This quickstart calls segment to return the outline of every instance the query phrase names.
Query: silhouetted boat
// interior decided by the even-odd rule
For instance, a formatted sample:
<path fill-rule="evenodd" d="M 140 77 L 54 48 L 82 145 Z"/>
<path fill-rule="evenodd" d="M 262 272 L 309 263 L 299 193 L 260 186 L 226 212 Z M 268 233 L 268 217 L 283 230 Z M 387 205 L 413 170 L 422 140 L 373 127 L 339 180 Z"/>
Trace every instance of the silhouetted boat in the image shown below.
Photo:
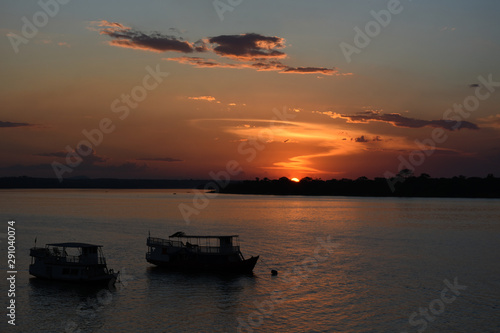
<path fill-rule="evenodd" d="M 182 232 L 177 232 L 167 239 L 148 237 L 147 241 L 148 251 L 146 254 L 146 260 L 155 265 L 178 270 L 207 271 L 233 273 L 251 273 L 259 257 L 258 256 L 245 259 L 242 254 L 238 242 L 238 235 L 222 236 L 190 236 L 186 235 Z"/>
<path fill-rule="evenodd" d="M 86 283 L 114 283 L 118 276 L 119 272 L 115 273 L 112 268 L 108 270 L 105 259 L 102 252 L 102 246 L 83 243 L 67 242 L 69 243 L 60 243 L 48 244 L 44 247 L 34 247 L 30 249 L 31 263 L 29 267 L 29 273 L 38 278 L 62 281 L 68 281 Z"/>

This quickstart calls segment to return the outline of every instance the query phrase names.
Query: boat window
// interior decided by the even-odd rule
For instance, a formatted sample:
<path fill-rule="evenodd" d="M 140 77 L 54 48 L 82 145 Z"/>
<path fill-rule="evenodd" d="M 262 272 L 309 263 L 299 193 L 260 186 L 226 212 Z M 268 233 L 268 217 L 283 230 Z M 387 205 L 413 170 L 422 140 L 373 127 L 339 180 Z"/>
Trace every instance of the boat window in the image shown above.
<path fill-rule="evenodd" d="M 65 275 L 69 275 L 70 273 L 70 269 L 68 268 L 63 268 L 62 274 Z"/>
<path fill-rule="evenodd" d="M 220 237 L 220 245 L 221 247 L 226 246 L 232 246 L 232 237 Z"/>
<path fill-rule="evenodd" d="M 71 269 L 71 275 L 78 275 L 78 269 Z"/>
<path fill-rule="evenodd" d="M 97 254 L 97 247 L 84 247 L 82 248 L 82 252 L 84 255 L 93 254 Z"/>
<path fill-rule="evenodd" d="M 66 257 L 67 256 L 79 256 L 81 253 L 79 248 L 75 248 L 69 247 L 71 248 L 65 248 Z"/>

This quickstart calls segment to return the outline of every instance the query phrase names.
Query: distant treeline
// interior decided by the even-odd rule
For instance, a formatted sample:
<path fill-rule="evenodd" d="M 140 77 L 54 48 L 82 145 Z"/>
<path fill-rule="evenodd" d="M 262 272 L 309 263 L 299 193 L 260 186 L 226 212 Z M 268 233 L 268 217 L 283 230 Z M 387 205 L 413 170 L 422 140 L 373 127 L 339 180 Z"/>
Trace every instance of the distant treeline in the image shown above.
<path fill-rule="evenodd" d="M 462 176 L 450 178 L 432 178 L 425 174 L 418 177 L 399 177 L 390 179 L 382 178 L 369 179 L 365 177 L 361 177 L 355 180 L 345 179 L 320 180 L 307 177 L 297 182 L 292 181 L 285 177 L 275 180 L 270 180 L 266 178 L 236 182 L 232 182 L 219 189 L 220 193 L 248 194 L 295 195 L 336 196 L 365 196 L 386 197 L 390 196 L 401 197 L 453 197 L 476 198 L 500 198 L 500 179 L 490 175 L 485 178 L 473 177 L 469 178 Z"/>
<path fill-rule="evenodd" d="M 476 198 L 500 198 L 500 178 L 489 175 L 485 178 L 459 176 L 451 178 L 432 178 L 426 174 L 416 177 L 410 174 L 401 173 L 396 177 L 390 179 L 382 178 L 369 179 L 364 176 L 354 180 L 348 179 L 340 179 L 324 180 L 307 177 L 295 182 L 285 177 L 272 180 L 267 178 L 241 181 L 222 182 L 218 184 L 212 180 L 172 180 L 150 179 L 116 179 L 104 178 L 100 179 L 78 178 L 71 178 L 65 179 L 61 182 L 54 178 L 10 177 L 0 178 L 0 189 L 10 189 L 19 188 L 32 189 L 36 188 L 41 189 L 55 188 L 68 189 L 95 189 L 100 188 L 109 189 L 212 189 L 221 193 L 244 194 L 337 196 L 410 197 L 453 197 Z"/>
<path fill-rule="evenodd" d="M 95 188 L 118 189 L 171 189 L 194 188 L 202 188 L 209 180 L 166 180 L 144 179 L 111 179 L 105 178 L 101 179 L 77 178 L 71 178 L 65 179 L 61 182 L 55 178 L 35 178 L 23 176 L 24 177 L 8 177 L 0 178 L 0 188 L 8 189 L 19 188 L 69 188 L 90 189 Z"/>

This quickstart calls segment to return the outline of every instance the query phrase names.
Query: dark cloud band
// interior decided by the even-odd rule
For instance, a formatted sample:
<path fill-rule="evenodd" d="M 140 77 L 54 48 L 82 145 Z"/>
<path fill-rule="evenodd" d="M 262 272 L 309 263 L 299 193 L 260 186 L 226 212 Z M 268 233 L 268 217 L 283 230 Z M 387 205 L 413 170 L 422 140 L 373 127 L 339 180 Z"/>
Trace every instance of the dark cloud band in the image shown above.
<path fill-rule="evenodd" d="M 109 44 L 114 46 L 138 49 L 156 52 L 163 52 L 172 51 L 186 54 L 210 52 L 224 58 L 231 59 L 235 63 L 226 63 L 211 59 L 199 57 L 182 57 L 166 58 L 166 60 L 176 61 L 183 64 L 188 64 L 200 68 L 248 68 L 260 71 L 276 71 L 280 73 L 301 74 L 311 74 L 334 75 L 338 72 L 335 68 L 317 67 L 293 67 L 283 64 L 279 60 L 284 59 L 288 56 L 283 50 L 285 46 L 285 39 L 277 36 L 266 36 L 255 33 L 248 33 L 236 35 L 221 35 L 198 40 L 194 44 L 184 40 L 180 37 L 155 32 L 147 33 L 136 30 L 116 22 L 100 21 L 91 23 L 90 30 L 95 30 L 112 38 Z"/>
<path fill-rule="evenodd" d="M 0 128 L 9 128 L 22 127 L 33 126 L 32 124 L 26 123 L 20 123 L 4 121 L 0 121 Z"/>
<path fill-rule="evenodd" d="M 457 129 L 456 122 L 440 119 L 442 120 L 424 120 L 405 117 L 397 113 L 381 114 L 375 111 L 366 111 L 352 115 L 348 115 L 329 112 L 322 113 L 334 118 L 346 119 L 349 123 L 367 123 L 373 121 L 389 123 L 396 127 L 413 128 L 432 127 L 437 128 L 441 128 L 452 131 Z M 479 128 L 476 124 L 466 121 L 462 121 L 459 128 L 465 128 L 473 130 L 478 130 Z"/>

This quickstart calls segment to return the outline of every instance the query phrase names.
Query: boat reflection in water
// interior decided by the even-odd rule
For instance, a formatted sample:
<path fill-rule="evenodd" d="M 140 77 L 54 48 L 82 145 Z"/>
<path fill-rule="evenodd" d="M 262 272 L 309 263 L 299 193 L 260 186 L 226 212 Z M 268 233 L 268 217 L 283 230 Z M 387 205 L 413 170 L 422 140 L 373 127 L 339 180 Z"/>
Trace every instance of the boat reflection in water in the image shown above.
<path fill-rule="evenodd" d="M 222 236 L 189 236 L 181 232 L 177 232 L 167 239 L 157 238 L 149 236 L 147 240 L 148 251 L 146 254 L 146 260 L 155 265 L 177 270 L 202 271 L 208 271 L 230 273 L 251 273 L 259 257 L 258 256 L 245 259 L 242 254 L 238 242 L 238 235 Z"/>

